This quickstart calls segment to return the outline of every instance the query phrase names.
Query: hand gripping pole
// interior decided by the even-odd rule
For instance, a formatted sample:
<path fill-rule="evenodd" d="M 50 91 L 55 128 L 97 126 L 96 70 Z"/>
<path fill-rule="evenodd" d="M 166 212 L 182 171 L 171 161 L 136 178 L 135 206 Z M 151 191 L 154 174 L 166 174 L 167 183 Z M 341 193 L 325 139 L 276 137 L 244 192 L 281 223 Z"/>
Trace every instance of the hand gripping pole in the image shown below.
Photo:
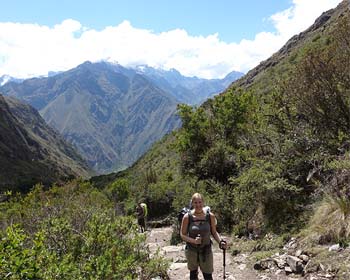
<path fill-rule="evenodd" d="M 221 240 L 219 244 L 219 248 L 223 250 L 223 279 L 226 279 L 226 274 L 225 270 L 226 264 L 226 247 L 223 245 L 226 245 L 226 241 L 222 240 Z"/>

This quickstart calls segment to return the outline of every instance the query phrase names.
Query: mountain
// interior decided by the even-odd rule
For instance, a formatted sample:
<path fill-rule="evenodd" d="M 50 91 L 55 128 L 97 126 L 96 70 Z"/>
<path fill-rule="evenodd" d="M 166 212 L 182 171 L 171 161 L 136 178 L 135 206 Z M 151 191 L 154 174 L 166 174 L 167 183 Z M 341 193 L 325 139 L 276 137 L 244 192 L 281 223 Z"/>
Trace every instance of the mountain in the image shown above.
<path fill-rule="evenodd" d="M 235 229 L 237 234 L 298 231 L 308 223 L 313 208 L 321 207 L 319 215 L 315 217 L 324 233 L 318 233 L 320 242 L 326 242 L 334 233 L 327 231 L 336 228 L 343 230 L 343 225 L 334 223 L 328 218 L 338 216 L 344 220 L 348 207 L 342 209 L 344 201 L 349 201 L 349 184 L 350 74 L 350 6 L 349 1 L 343 1 L 337 7 L 322 14 L 310 28 L 292 38 L 278 51 L 231 85 L 227 90 L 204 103 L 196 109 L 184 106 L 185 110 L 179 111 L 183 118 L 182 128 L 158 142 L 131 167 L 122 172 L 91 178 L 91 182 L 100 188 L 121 184 L 130 186 L 131 199 L 144 199 L 157 214 L 165 216 L 175 209 L 179 210 L 186 205 L 192 193 L 198 191 L 203 192 L 222 224 Z M 349 240 L 349 233 L 341 238 Z M 327 205 L 333 199 L 330 210 Z M 324 221 L 322 215 L 327 216 Z"/>
<path fill-rule="evenodd" d="M 0 89 L 4 94 L 16 97 L 30 104 L 39 110 L 46 122 L 60 132 L 66 140 L 74 145 L 90 166 L 99 172 L 113 171 L 130 165 L 148 149 L 153 142 L 180 125 L 180 120 L 175 114 L 178 101 L 169 94 L 159 88 L 143 76 L 130 69 L 124 67 L 103 62 L 99 63 L 86 62 L 71 70 L 46 78 L 35 78 L 27 80 L 19 84 L 13 83 L 7 83 Z"/>
<path fill-rule="evenodd" d="M 82 159 L 69 144 L 68 145 L 58 133 L 48 126 L 38 112 L 33 108 L 13 98 L 0 96 L 0 190 L 11 188 L 11 189 L 26 190 L 36 183 L 41 182 L 46 185 L 56 182 L 60 182 L 75 177 L 88 177 L 90 173 L 89 169 Z"/>
<path fill-rule="evenodd" d="M 201 103 L 226 89 L 232 82 L 243 76 L 243 73 L 233 71 L 228 74 L 222 79 L 204 79 L 196 77 L 187 77 L 182 75 L 176 69 L 166 70 L 153 68 L 146 65 L 140 65 L 135 68 L 137 72 L 145 76 L 153 82 L 160 88 L 167 92 L 171 93 L 174 97 L 182 103 L 193 105 L 197 105 Z"/>
<path fill-rule="evenodd" d="M 8 75 L 4 75 L 0 77 L 0 86 L 1 86 L 7 83 L 8 82 L 14 82 L 19 83 L 23 81 L 23 79 L 20 79 L 12 77 Z"/>
<path fill-rule="evenodd" d="M 9 82 L 11 82 L 20 83 L 24 81 L 24 79 L 18 78 L 13 77 L 8 75 L 2 75 L 0 78 L 0 86 L 2 86 Z M 49 71 L 47 75 L 49 77 L 56 75 L 62 72 L 60 71 L 56 72 L 54 71 Z M 44 76 L 39 76 L 42 77 L 46 77 Z"/>
<path fill-rule="evenodd" d="M 330 30 L 335 28 L 338 23 L 339 19 L 343 18 L 349 9 L 350 3 L 348 0 L 343 0 L 336 9 L 332 9 L 325 12 L 316 19 L 313 25 L 312 25 L 304 31 L 290 38 L 284 46 L 270 57 L 251 70 L 245 75 L 236 81 L 232 86 L 236 88 L 241 87 L 248 88 L 257 84 L 263 85 L 266 78 L 269 79 L 273 76 L 282 75 L 284 65 L 289 64 L 294 64 L 298 61 L 297 59 L 306 47 L 318 41 L 322 41 L 322 38 L 327 37 Z"/>

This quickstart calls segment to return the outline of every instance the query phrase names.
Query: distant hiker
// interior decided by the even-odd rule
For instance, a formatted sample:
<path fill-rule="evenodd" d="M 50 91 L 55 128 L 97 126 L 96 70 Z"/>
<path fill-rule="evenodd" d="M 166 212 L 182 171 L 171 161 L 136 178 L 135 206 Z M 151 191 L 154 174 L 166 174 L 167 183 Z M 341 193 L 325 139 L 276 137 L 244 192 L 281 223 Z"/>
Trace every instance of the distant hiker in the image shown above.
<path fill-rule="evenodd" d="M 221 238 L 216 229 L 216 220 L 215 216 L 208 208 L 204 208 L 204 200 L 202 195 L 196 192 L 192 197 L 191 201 L 193 209 L 183 216 L 180 233 L 182 240 L 186 241 L 186 248 L 185 252 L 187 260 L 187 266 L 190 271 L 190 280 L 198 280 L 198 267 L 200 267 L 205 280 L 212 280 L 213 266 L 213 255 L 211 246 L 212 242 L 210 236 L 212 235 L 216 241 L 220 244 L 220 248 L 224 249 L 228 248 L 226 242 Z"/>
<path fill-rule="evenodd" d="M 146 231 L 146 218 L 148 214 L 147 204 L 139 202 L 137 203 L 136 212 L 137 216 L 138 224 L 142 233 Z"/>

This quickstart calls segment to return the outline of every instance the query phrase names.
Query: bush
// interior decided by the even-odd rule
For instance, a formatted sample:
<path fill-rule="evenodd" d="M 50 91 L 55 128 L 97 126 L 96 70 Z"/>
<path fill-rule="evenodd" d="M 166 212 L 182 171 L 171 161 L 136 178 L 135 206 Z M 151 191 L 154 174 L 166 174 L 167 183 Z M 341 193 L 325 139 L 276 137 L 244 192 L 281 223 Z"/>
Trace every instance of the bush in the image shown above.
<path fill-rule="evenodd" d="M 19 225 L 7 226 L 6 231 L 0 232 L 0 279 L 146 279 L 161 275 L 166 280 L 167 263 L 156 255 L 150 257 L 150 253 L 145 244 L 145 236 L 138 233 L 138 228 L 134 218 L 116 216 L 112 204 L 103 193 L 82 182 L 72 182 L 61 188 L 55 187 L 46 192 L 38 185 L 33 191 L 23 198 L 18 197 L 11 201 L 2 204 L 3 216 L 7 221 L 11 219 Z"/>
<path fill-rule="evenodd" d="M 130 189 L 130 183 L 127 179 L 123 178 L 119 178 L 108 186 L 106 187 L 105 191 L 108 197 L 115 202 L 120 202 L 125 200 L 129 197 Z"/>
<path fill-rule="evenodd" d="M 245 170 L 236 178 L 231 179 L 233 191 L 234 203 L 237 210 L 235 213 L 237 221 L 240 221 L 236 230 L 237 233 L 247 235 L 251 233 L 255 235 L 260 235 L 265 232 L 270 231 L 277 233 L 281 233 L 291 229 L 287 227 L 293 226 L 298 216 L 298 202 L 297 198 L 300 192 L 296 186 L 289 184 L 287 180 L 282 177 L 282 167 L 278 164 L 272 164 L 271 162 L 260 160 L 256 160 L 253 165 Z"/>

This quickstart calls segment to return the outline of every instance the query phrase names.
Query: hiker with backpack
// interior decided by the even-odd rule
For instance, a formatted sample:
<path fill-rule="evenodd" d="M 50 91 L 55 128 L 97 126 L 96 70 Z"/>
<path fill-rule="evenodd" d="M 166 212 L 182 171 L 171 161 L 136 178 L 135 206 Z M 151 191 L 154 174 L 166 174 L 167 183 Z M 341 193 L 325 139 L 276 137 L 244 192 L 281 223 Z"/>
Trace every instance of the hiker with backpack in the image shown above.
<path fill-rule="evenodd" d="M 190 271 L 190 280 L 198 280 L 198 267 L 200 267 L 205 280 L 212 280 L 213 266 L 213 254 L 211 246 L 212 245 L 211 236 L 219 243 L 221 249 L 226 250 L 227 246 L 226 241 L 222 239 L 216 229 L 216 220 L 215 215 L 211 212 L 209 208 L 204 208 L 204 200 L 202 195 L 198 193 L 194 193 L 191 200 L 193 209 L 184 215 L 181 225 L 180 234 L 181 238 L 186 242 L 186 247 L 185 251 L 187 262 L 187 266 Z"/>
<path fill-rule="evenodd" d="M 139 202 L 137 203 L 136 212 L 137 218 L 141 233 L 145 232 L 146 230 L 146 218 L 148 214 L 147 204 Z"/>

